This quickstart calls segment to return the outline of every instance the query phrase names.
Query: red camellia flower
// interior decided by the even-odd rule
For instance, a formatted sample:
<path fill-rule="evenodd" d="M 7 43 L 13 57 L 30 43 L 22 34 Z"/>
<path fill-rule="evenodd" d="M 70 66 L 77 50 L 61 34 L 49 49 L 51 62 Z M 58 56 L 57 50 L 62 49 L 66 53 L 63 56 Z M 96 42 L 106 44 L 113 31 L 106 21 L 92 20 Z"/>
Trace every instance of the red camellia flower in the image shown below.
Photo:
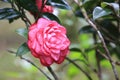
<path fill-rule="evenodd" d="M 53 62 L 54 64 L 54 62 L 59 64 L 63 62 L 66 56 L 69 52 L 69 48 L 70 42 L 66 35 L 66 29 L 55 21 L 53 21 L 43 18 L 39 18 L 37 22 L 33 24 L 29 27 L 28 38 L 28 46 L 33 56 L 40 59 L 42 65 L 46 66 L 50 66 Z"/>
<path fill-rule="evenodd" d="M 42 10 L 43 13 L 46 12 L 52 13 L 53 11 L 53 7 L 51 6 L 46 5 L 45 6 L 47 0 L 44 0 L 44 3 L 42 4 L 42 0 L 36 0 L 36 5 L 39 11 L 40 9 L 41 11 L 42 6 L 43 4 L 44 5 L 43 9 Z"/>

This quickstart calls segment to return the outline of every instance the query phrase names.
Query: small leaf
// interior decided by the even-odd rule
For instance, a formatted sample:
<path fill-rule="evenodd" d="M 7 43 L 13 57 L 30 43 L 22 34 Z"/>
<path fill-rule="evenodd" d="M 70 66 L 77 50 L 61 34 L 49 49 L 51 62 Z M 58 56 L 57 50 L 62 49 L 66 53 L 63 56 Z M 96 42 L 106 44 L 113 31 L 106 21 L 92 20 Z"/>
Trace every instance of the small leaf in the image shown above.
<path fill-rule="evenodd" d="M 28 49 L 27 43 L 23 43 L 18 49 L 16 55 L 17 56 L 21 56 L 29 52 L 29 47 Z"/>
<path fill-rule="evenodd" d="M 112 3 L 102 2 L 101 5 L 102 8 L 104 8 L 108 6 L 112 6 L 116 12 L 119 11 L 119 4 L 115 3 Z"/>
<path fill-rule="evenodd" d="M 16 30 L 17 33 L 27 39 L 28 30 L 25 28 L 20 28 Z"/>
<path fill-rule="evenodd" d="M 71 48 L 70 51 L 81 52 L 83 52 L 78 48 Z"/>
<path fill-rule="evenodd" d="M 60 23 L 60 21 L 57 16 L 53 15 L 55 14 L 47 13 L 43 13 L 43 17 L 48 18 L 48 19 L 58 21 L 56 22 Z"/>
<path fill-rule="evenodd" d="M 80 10 L 76 10 L 75 12 L 75 16 L 84 18 L 84 17 L 81 11 Z"/>
<path fill-rule="evenodd" d="M 55 7 L 63 9 L 67 9 L 70 10 L 71 8 L 65 0 L 48 0 L 47 4 L 49 4 Z"/>
<path fill-rule="evenodd" d="M 82 33 L 95 33 L 96 32 L 95 29 L 88 25 L 89 26 L 86 26 L 82 27 L 79 31 L 80 35 Z"/>
<path fill-rule="evenodd" d="M 113 12 L 107 9 L 106 10 L 100 7 L 96 7 L 93 12 L 93 19 L 95 20 L 101 17 L 106 16 L 112 13 Z"/>
<path fill-rule="evenodd" d="M 104 8 L 110 4 L 111 3 L 103 2 L 101 4 L 102 9 L 103 8 Z"/>
<path fill-rule="evenodd" d="M 9 19 L 7 20 L 11 19 L 18 18 L 20 17 L 20 13 L 17 11 L 11 8 L 4 8 L 0 9 L 0 20 L 5 19 Z"/>

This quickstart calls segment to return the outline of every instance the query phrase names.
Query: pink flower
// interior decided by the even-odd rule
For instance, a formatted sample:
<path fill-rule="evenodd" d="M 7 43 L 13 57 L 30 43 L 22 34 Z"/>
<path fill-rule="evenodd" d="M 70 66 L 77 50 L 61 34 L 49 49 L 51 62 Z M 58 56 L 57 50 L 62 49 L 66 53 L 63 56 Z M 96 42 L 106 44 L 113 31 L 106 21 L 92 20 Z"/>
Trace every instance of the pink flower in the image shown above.
<path fill-rule="evenodd" d="M 59 64 L 63 62 L 66 56 L 69 52 L 69 48 L 70 42 L 66 35 L 66 29 L 55 21 L 48 20 L 48 19 L 41 18 L 39 19 L 38 19 L 37 23 L 32 24 L 29 28 L 28 37 L 28 46 L 33 56 L 40 59 L 42 65 L 47 66 L 49 66 L 54 63 L 54 62 Z"/>
<path fill-rule="evenodd" d="M 42 6 L 43 5 L 44 6 L 41 12 L 44 12 L 42 13 L 47 12 L 52 13 L 53 11 L 53 7 L 51 6 L 45 5 L 47 0 L 44 0 L 44 2 L 42 5 L 42 0 L 36 0 L 36 5 L 39 11 L 41 10 Z"/>

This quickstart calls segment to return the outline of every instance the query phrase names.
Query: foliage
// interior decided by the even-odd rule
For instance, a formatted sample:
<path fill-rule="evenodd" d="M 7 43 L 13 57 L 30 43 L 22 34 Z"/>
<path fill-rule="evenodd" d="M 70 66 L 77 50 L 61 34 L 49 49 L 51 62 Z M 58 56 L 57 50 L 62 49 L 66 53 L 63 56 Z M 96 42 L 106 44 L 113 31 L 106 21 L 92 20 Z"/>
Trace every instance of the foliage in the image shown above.
<path fill-rule="evenodd" d="M 112 69 L 114 73 L 115 77 L 116 80 L 120 80 L 118 78 L 118 69 L 117 71 L 113 70 L 117 68 L 113 65 L 120 65 L 119 61 L 115 61 L 118 60 L 120 60 L 120 18 L 119 0 L 73 0 L 69 1 L 63 0 L 47 0 L 46 6 L 47 5 L 52 6 L 59 9 L 71 10 L 75 14 L 70 15 L 71 21 L 75 24 L 70 26 L 74 26 L 76 23 L 77 25 L 77 29 L 79 28 L 79 24 L 73 20 L 72 20 L 71 16 L 73 16 L 80 19 L 86 20 L 86 23 L 82 23 L 85 24 L 79 29 L 77 34 L 78 38 L 78 43 L 76 40 L 77 46 L 76 48 L 73 43 L 72 41 L 71 43 L 70 52 L 71 54 L 69 56 L 73 63 L 68 61 L 69 63 L 64 65 L 64 67 L 68 66 L 67 73 L 69 77 L 73 77 L 80 73 L 81 71 L 88 79 L 85 80 L 95 80 L 92 76 L 91 74 L 93 74 L 100 80 L 104 79 L 102 76 L 102 71 L 101 69 L 107 66 L 108 67 L 112 66 Z M 34 0 L 1 0 L 4 2 L 11 4 L 11 8 L 7 7 L 8 8 L 1 8 L 0 11 L 0 20 L 2 20 L 6 19 L 10 22 L 12 22 L 16 20 L 17 19 L 21 18 L 26 25 L 26 28 L 21 28 L 15 31 L 19 34 L 19 35 L 27 39 L 27 36 L 28 28 L 31 24 L 30 19 L 29 21 L 28 17 L 25 12 L 27 11 L 31 13 L 31 12 L 40 14 L 39 18 L 40 17 L 48 18 L 48 19 L 57 21 L 58 23 L 67 25 L 64 18 L 69 15 L 69 14 L 68 10 L 65 16 L 65 14 L 62 15 L 63 18 L 60 19 L 59 16 L 57 16 L 51 13 L 42 13 L 38 10 Z M 17 56 L 21 56 L 20 57 L 29 52 L 29 50 L 26 43 L 23 43 L 18 49 L 16 53 Z M 35 17 L 35 22 L 38 18 L 39 17 Z M 115 59 L 112 58 L 116 55 Z M 115 72 L 117 73 L 115 76 Z M 72 27 L 73 30 L 74 27 Z M 95 25 L 96 27 L 93 26 Z M 113 64 L 111 63 L 114 62 Z M 110 55 L 109 53 L 110 51 Z"/>

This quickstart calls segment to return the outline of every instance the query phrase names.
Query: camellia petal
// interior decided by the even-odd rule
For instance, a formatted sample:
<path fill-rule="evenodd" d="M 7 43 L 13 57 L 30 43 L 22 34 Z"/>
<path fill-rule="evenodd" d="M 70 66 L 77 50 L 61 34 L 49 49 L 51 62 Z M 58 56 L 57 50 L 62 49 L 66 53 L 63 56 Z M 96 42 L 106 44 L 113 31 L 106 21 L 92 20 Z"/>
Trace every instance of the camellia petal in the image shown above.
<path fill-rule="evenodd" d="M 33 56 L 40 59 L 41 64 L 45 66 L 49 66 L 54 63 L 54 62 L 59 64 L 63 62 L 66 56 L 69 52 L 69 48 L 70 42 L 66 35 L 66 29 L 55 21 L 52 21 L 44 18 L 40 18 L 39 20 L 38 18 L 38 21 L 29 27 L 28 36 L 28 46 Z"/>

